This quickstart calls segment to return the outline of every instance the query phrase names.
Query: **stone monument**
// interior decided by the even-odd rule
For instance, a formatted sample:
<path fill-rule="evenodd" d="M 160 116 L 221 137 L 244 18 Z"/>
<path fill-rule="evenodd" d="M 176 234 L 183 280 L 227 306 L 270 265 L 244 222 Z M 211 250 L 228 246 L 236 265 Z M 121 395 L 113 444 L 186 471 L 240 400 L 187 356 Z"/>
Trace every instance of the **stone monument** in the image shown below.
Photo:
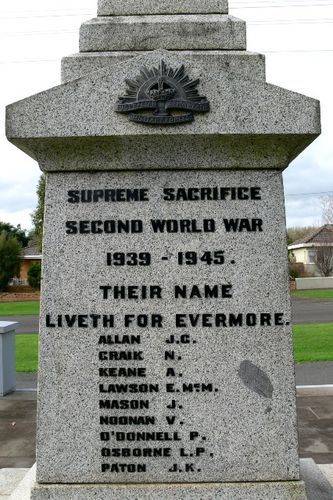
<path fill-rule="evenodd" d="M 40 346 L 37 471 L 31 494 L 32 499 L 242 499 L 302 499 L 307 497 L 299 473 L 298 448 L 282 170 L 321 133 L 318 101 L 265 82 L 265 57 L 246 51 L 246 23 L 229 15 L 226 0 L 140 0 L 100 0 L 98 17 L 81 25 L 79 54 L 62 59 L 62 85 L 8 106 L 7 113 L 7 139 L 36 160 L 47 177 Z"/>

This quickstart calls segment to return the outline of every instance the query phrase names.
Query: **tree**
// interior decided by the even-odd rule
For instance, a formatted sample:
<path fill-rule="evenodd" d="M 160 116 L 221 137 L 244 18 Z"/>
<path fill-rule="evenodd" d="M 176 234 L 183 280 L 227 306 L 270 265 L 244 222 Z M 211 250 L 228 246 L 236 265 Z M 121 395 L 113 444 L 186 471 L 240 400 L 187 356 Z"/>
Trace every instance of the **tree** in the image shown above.
<path fill-rule="evenodd" d="M 37 188 L 37 193 L 38 199 L 37 206 L 35 210 L 32 214 L 32 220 L 34 228 L 34 236 L 37 242 L 40 251 L 42 248 L 43 233 L 44 217 L 45 192 L 46 181 L 45 174 L 42 174 L 39 180 Z"/>
<path fill-rule="evenodd" d="M 41 281 L 41 264 L 39 263 L 35 263 L 30 266 L 30 267 L 28 271 L 28 282 L 30 286 L 34 289 L 40 289 Z"/>
<path fill-rule="evenodd" d="M 16 238 L 8 235 L 4 231 L 0 236 L 0 289 L 1 291 L 5 290 L 9 283 L 12 278 L 19 275 L 20 271 L 20 260 L 22 247 Z"/>
<path fill-rule="evenodd" d="M 324 277 L 327 277 L 331 275 L 333 270 L 333 247 L 331 246 L 320 246 L 322 247 L 317 247 L 316 252 L 315 259 L 315 263 L 318 269 Z"/>
<path fill-rule="evenodd" d="M 323 223 L 326 224 L 333 224 L 333 197 L 332 195 L 330 196 L 326 196 L 321 199 L 322 211 L 322 215 Z"/>
<path fill-rule="evenodd" d="M 16 238 L 23 247 L 26 247 L 28 243 L 29 239 L 27 235 L 25 230 L 22 229 L 20 225 L 14 226 L 9 223 L 3 222 L 0 221 L 0 234 L 4 233 L 8 236 L 11 236 Z"/>
<path fill-rule="evenodd" d="M 288 245 L 292 244 L 293 242 L 306 236 L 313 232 L 318 228 L 314 226 L 308 226 L 306 227 L 292 227 L 287 229 L 287 237 Z"/>

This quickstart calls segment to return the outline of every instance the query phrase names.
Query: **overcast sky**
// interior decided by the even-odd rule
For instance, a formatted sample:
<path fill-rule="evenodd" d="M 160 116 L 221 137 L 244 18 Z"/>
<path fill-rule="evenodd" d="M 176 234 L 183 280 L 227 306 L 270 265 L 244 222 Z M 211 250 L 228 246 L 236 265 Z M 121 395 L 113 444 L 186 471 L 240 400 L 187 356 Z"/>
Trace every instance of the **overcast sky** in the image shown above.
<path fill-rule="evenodd" d="M 266 54 L 268 82 L 321 99 L 323 135 L 292 163 L 285 173 L 285 187 L 288 226 L 317 224 L 321 223 L 320 193 L 333 193 L 333 104 L 332 93 L 333 51 L 333 0 L 230 0 L 230 13 L 248 22 L 248 49 Z M 36 204 L 35 190 L 40 173 L 35 162 L 6 141 L 4 134 L 4 106 L 8 104 L 58 84 L 60 79 L 60 57 L 77 51 L 79 27 L 82 21 L 95 17 L 97 0 L 12 0 L 0 4 L 1 87 L 0 102 L 2 109 L 1 117 L 0 220 L 20 224 L 25 228 L 31 228 L 30 215 Z"/>

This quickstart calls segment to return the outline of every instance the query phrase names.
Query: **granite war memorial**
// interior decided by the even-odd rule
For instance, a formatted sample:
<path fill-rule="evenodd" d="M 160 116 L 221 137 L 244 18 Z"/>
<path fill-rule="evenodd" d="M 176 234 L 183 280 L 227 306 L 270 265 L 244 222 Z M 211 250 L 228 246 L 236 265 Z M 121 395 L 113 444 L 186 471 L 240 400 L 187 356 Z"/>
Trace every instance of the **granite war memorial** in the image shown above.
<path fill-rule="evenodd" d="M 266 83 L 264 56 L 246 51 L 246 23 L 229 15 L 226 0 L 193 1 L 100 0 L 97 18 L 83 24 L 80 33 L 80 53 L 62 59 L 62 85 L 7 106 L 7 136 L 10 141 L 36 160 L 47 176 L 41 317 L 36 477 L 30 493 L 32 499 L 140 499 L 146 498 L 213 499 L 306 499 L 304 483 L 300 480 L 285 225 L 282 170 L 320 134 L 319 101 Z"/>

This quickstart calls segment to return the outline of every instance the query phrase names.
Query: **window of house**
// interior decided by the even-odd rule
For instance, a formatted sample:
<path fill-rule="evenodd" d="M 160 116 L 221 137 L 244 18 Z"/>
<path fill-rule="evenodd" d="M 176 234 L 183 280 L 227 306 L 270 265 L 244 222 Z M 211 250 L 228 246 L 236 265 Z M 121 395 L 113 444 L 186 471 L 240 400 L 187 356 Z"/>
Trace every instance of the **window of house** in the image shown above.
<path fill-rule="evenodd" d="M 314 264 L 315 263 L 316 251 L 314 250 L 309 250 L 308 253 L 308 260 L 310 264 Z"/>

